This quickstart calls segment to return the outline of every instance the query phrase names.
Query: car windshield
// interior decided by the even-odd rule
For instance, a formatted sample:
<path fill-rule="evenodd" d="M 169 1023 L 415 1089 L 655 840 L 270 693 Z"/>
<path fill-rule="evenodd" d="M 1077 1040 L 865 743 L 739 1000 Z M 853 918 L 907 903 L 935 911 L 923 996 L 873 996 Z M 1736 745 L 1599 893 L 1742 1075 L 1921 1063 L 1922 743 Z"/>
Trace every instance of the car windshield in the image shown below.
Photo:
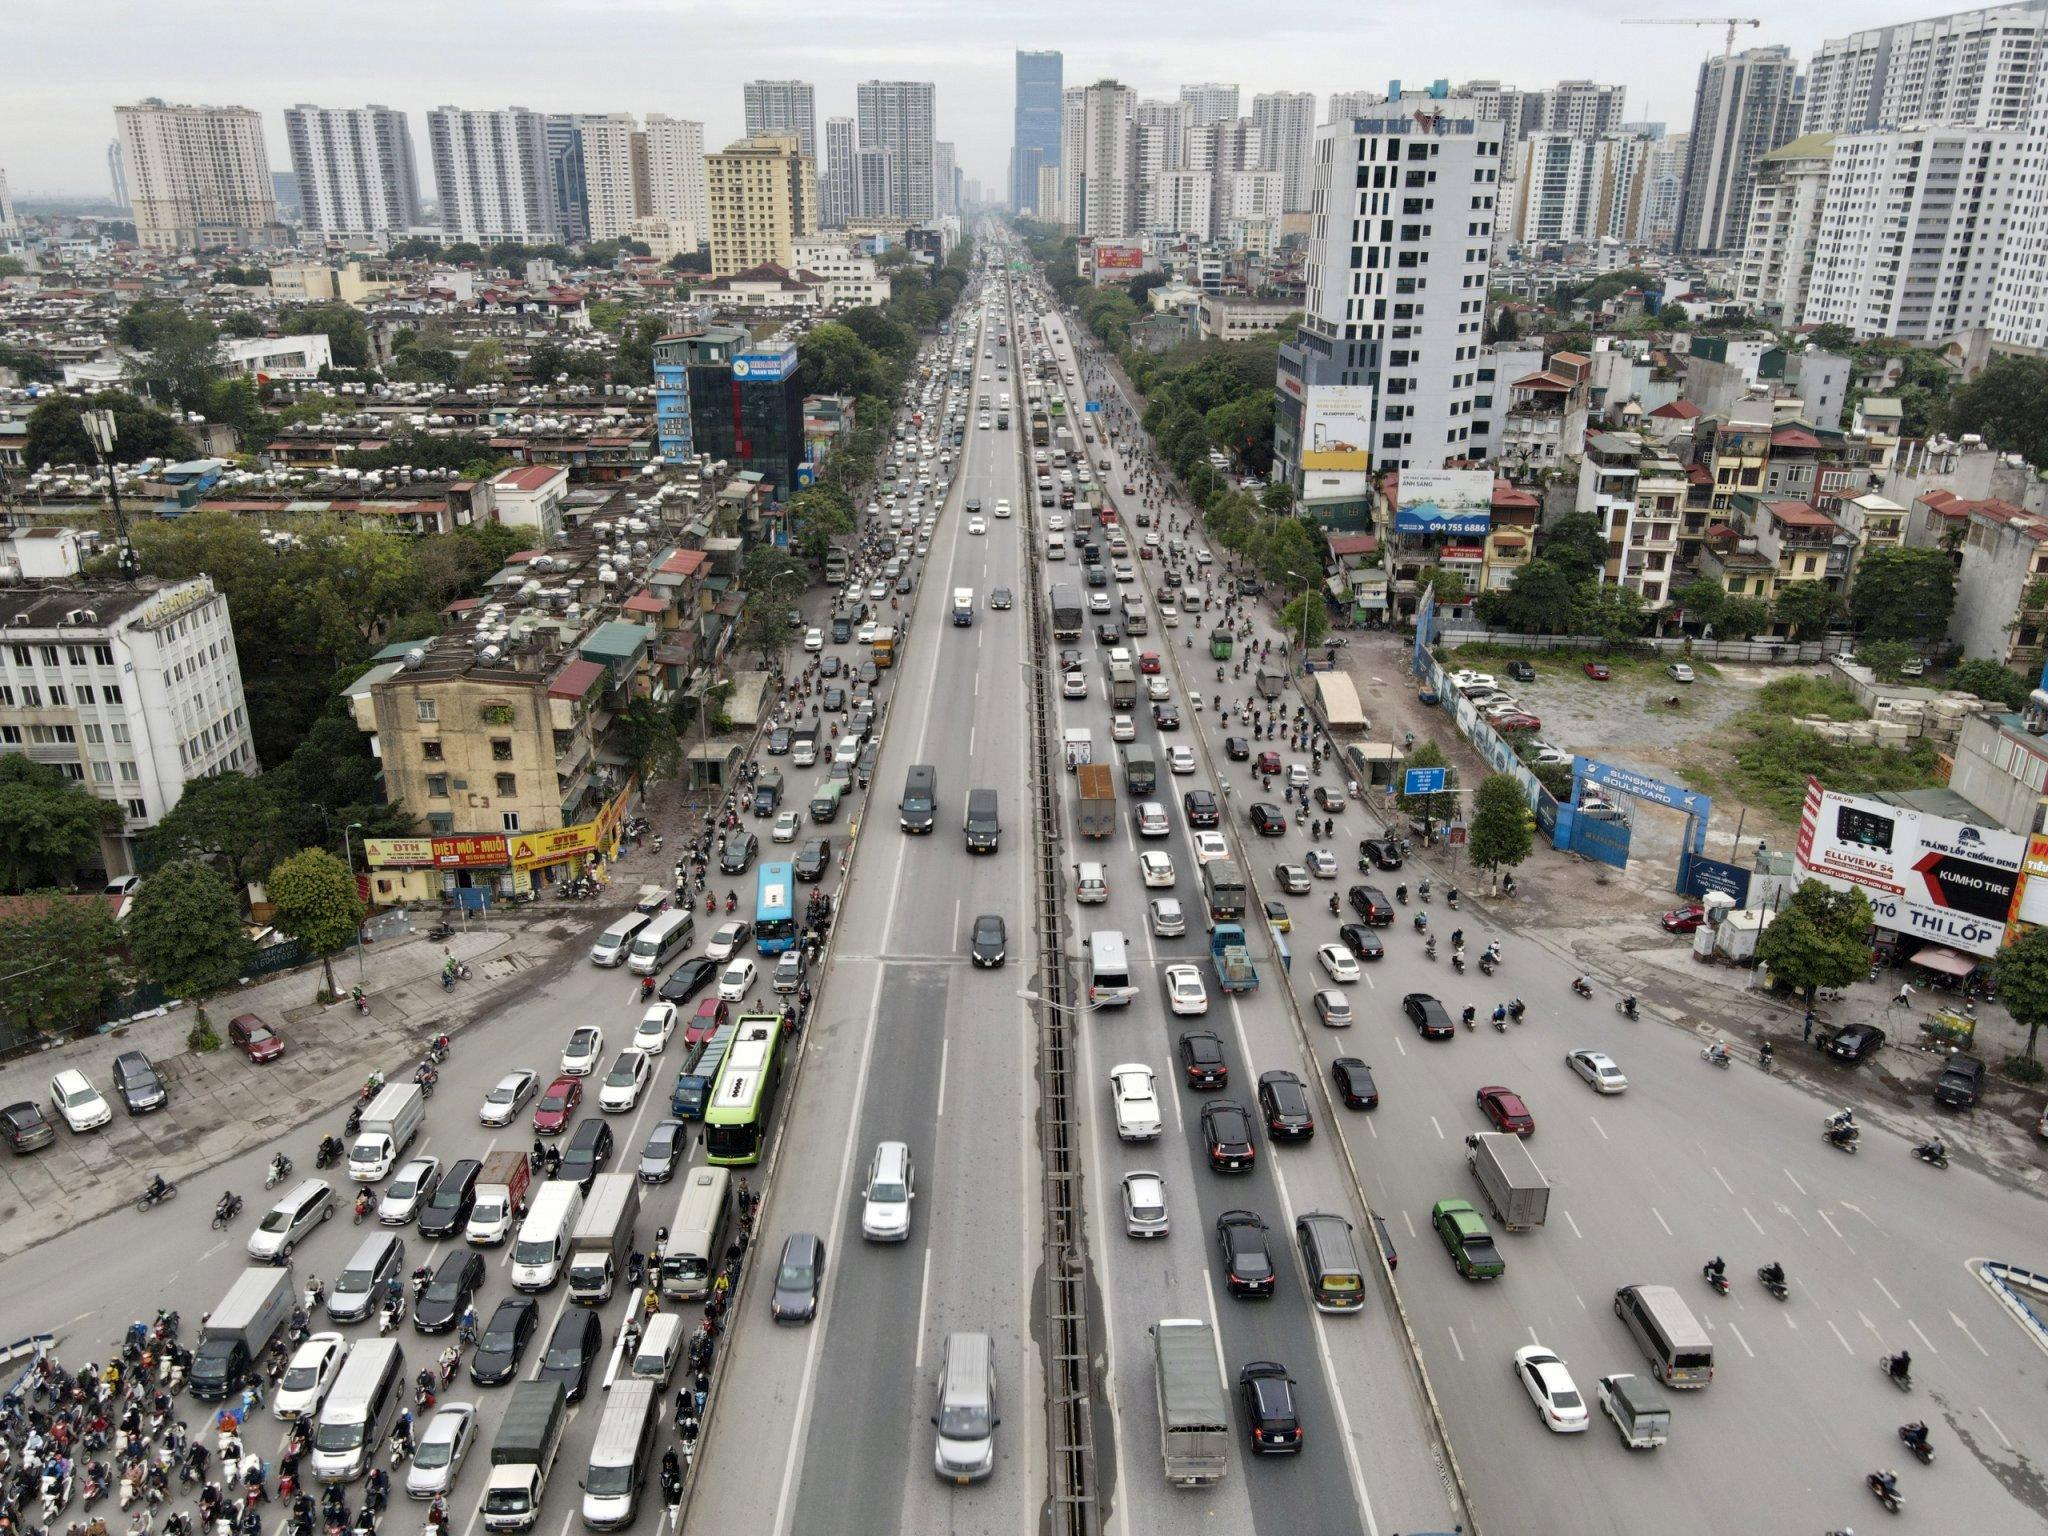
<path fill-rule="evenodd" d="M 607 1086 L 628 1086 L 635 1082 L 637 1077 L 637 1061 L 622 1061 L 614 1066 L 607 1079 Z"/>
<path fill-rule="evenodd" d="M 312 1362 L 303 1364 L 296 1363 L 287 1369 L 281 1383 L 283 1389 L 287 1391 L 302 1391 L 317 1385 L 326 1357 L 322 1357 Z"/>
<path fill-rule="evenodd" d="M 511 1084 L 501 1084 L 492 1089 L 487 1096 L 487 1103 L 496 1104 L 509 1104 L 515 1099 L 517 1092 L 517 1085 Z"/>
<path fill-rule="evenodd" d="M 905 1189 L 903 1183 L 878 1180 L 870 1186 L 869 1199 L 877 1203 L 902 1203 L 906 1197 Z"/>
<path fill-rule="evenodd" d="M 569 1049 L 570 1055 L 583 1055 L 591 1053 L 596 1047 L 598 1037 L 596 1030 L 580 1029 L 572 1034 Z"/>
<path fill-rule="evenodd" d="M 1552 1390 L 1552 1402 L 1559 1408 L 1578 1408 L 1583 1406 L 1580 1394 L 1574 1390 Z"/>
<path fill-rule="evenodd" d="M 943 1408 L 940 1415 L 940 1432 L 943 1438 L 957 1440 L 976 1440 L 988 1438 L 990 1431 L 990 1416 L 986 1406 L 949 1405 Z"/>
<path fill-rule="evenodd" d="M 81 1085 L 75 1088 L 66 1090 L 65 1101 L 69 1106 L 77 1106 L 87 1104 L 93 1101 L 97 1096 L 93 1089 L 86 1085 Z"/>
<path fill-rule="evenodd" d="M 545 1367 L 559 1369 L 576 1369 L 580 1364 L 583 1357 L 580 1341 L 563 1344 L 557 1344 L 550 1347 L 545 1360 Z"/>
<path fill-rule="evenodd" d="M 779 1266 L 776 1285 L 779 1290 L 800 1291 L 808 1289 L 811 1283 L 811 1268 L 808 1263 L 797 1260 L 786 1260 Z"/>
<path fill-rule="evenodd" d="M 428 1288 L 424 1294 L 424 1300 L 441 1304 L 452 1304 L 460 1295 L 464 1286 L 458 1276 L 445 1279 L 437 1278 Z"/>
<path fill-rule="evenodd" d="M 516 1343 L 516 1319 L 502 1324 L 495 1324 L 486 1330 L 479 1346 L 480 1352 L 502 1354 L 510 1353 Z"/>
<path fill-rule="evenodd" d="M 436 1469 L 449 1465 L 453 1452 L 453 1438 L 433 1438 L 423 1438 L 415 1451 L 414 1466 L 423 1469 Z"/>
<path fill-rule="evenodd" d="M 283 1232 L 290 1226 L 293 1214 L 291 1210 L 274 1209 L 264 1215 L 258 1230 L 269 1233 Z"/>
<path fill-rule="evenodd" d="M 450 1181 L 441 1187 L 431 1203 L 432 1208 L 438 1210 L 449 1210 L 459 1208 L 463 1198 L 463 1192 L 460 1181 Z"/>

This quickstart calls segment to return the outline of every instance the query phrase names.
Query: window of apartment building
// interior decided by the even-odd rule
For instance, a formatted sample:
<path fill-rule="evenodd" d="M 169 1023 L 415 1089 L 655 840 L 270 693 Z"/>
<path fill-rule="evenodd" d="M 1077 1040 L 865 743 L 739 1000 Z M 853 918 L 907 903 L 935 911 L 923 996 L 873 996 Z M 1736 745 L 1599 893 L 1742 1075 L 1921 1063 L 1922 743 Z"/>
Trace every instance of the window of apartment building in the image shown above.
<path fill-rule="evenodd" d="M 89 684 L 77 684 L 76 689 L 79 702 L 83 704 L 91 704 L 95 702 L 96 696 L 95 688 Z"/>
<path fill-rule="evenodd" d="M 21 745 L 23 740 L 21 728 L 16 725 L 0 726 L 0 745 L 17 746 Z"/>
<path fill-rule="evenodd" d="M 508 738 L 491 738 L 491 753 L 494 761 L 511 761 L 513 756 L 512 741 Z"/>
<path fill-rule="evenodd" d="M 40 649 L 41 660 L 46 667 L 55 668 L 59 665 L 59 655 L 58 648 L 54 645 L 42 645 Z"/>
<path fill-rule="evenodd" d="M 428 795 L 432 798 L 445 799 L 448 795 L 448 776 L 444 774 L 434 774 L 426 776 L 426 787 Z"/>
<path fill-rule="evenodd" d="M 0 685 L 0 705 L 12 709 L 15 705 L 15 691 L 12 686 Z"/>
<path fill-rule="evenodd" d="M 107 684 L 102 687 L 102 702 L 112 705 L 120 705 L 123 701 L 123 692 L 119 685 Z"/>
<path fill-rule="evenodd" d="M 68 707 L 68 700 L 67 689 L 62 685 L 51 685 L 49 691 L 51 706 L 56 707 Z"/>
<path fill-rule="evenodd" d="M 106 666 L 111 666 L 115 664 L 114 652 L 110 645 L 102 644 L 95 644 L 92 648 L 94 662 L 99 665 Z"/>
<path fill-rule="evenodd" d="M 12 657 L 15 665 L 26 668 L 32 665 L 33 659 L 30 648 L 25 645 L 13 645 L 11 649 Z"/>
<path fill-rule="evenodd" d="M 518 833 L 521 829 L 519 812 L 504 812 L 501 817 L 502 823 L 502 830 L 507 833 Z"/>
<path fill-rule="evenodd" d="M 87 664 L 85 647 L 73 644 L 66 647 L 66 658 L 69 664 L 74 667 L 83 667 Z"/>
<path fill-rule="evenodd" d="M 420 722 L 435 722 L 438 718 L 436 701 L 429 698 L 417 698 L 415 702 L 416 720 Z"/>
<path fill-rule="evenodd" d="M 132 760 L 119 760 L 117 766 L 120 779 L 125 783 L 139 782 L 139 775 L 136 762 Z"/>
<path fill-rule="evenodd" d="M 101 727 L 95 724 L 87 724 L 84 728 L 84 738 L 90 744 L 102 744 L 104 734 Z"/>
<path fill-rule="evenodd" d="M 109 727 L 111 741 L 117 744 L 128 744 L 130 740 L 129 726 L 117 723 Z"/>
<path fill-rule="evenodd" d="M 146 802 L 139 798 L 131 798 L 124 802 L 126 811 L 131 820 L 140 821 L 146 819 L 148 814 Z"/>
<path fill-rule="evenodd" d="M 96 784 L 111 784 L 114 778 L 112 765 L 102 760 L 94 760 L 91 764 L 92 776 Z"/>
<path fill-rule="evenodd" d="M 496 792 L 500 798 L 515 797 L 517 793 L 516 782 L 516 775 L 502 773 L 495 776 Z"/>
<path fill-rule="evenodd" d="M 35 685 L 23 685 L 21 690 L 22 702 L 23 707 L 33 709 L 42 708 L 42 698 L 41 689 Z"/>
<path fill-rule="evenodd" d="M 85 777 L 85 770 L 83 764 L 73 761 L 59 763 L 56 765 L 67 778 L 76 781 L 83 781 Z"/>
<path fill-rule="evenodd" d="M 444 761 L 443 744 L 439 739 L 426 739 L 421 742 L 421 747 L 423 758 L 428 761 Z"/>

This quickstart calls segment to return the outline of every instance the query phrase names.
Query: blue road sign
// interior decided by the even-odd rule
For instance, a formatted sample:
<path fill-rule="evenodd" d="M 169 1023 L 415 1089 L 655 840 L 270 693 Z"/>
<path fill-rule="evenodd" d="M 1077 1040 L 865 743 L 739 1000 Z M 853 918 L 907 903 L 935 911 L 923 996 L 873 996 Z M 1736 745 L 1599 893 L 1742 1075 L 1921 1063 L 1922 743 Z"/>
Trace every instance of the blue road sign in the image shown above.
<path fill-rule="evenodd" d="M 1102 410 L 1102 402 L 1098 400 L 1090 400 L 1086 402 L 1085 409 L 1088 412 L 1098 412 Z"/>
<path fill-rule="evenodd" d="M 1410 796 L 1437 793 L 1445 790 L 1448 770 L 1443 767 L 1418 767 L 1404 770 L 1403 793 Z"/>

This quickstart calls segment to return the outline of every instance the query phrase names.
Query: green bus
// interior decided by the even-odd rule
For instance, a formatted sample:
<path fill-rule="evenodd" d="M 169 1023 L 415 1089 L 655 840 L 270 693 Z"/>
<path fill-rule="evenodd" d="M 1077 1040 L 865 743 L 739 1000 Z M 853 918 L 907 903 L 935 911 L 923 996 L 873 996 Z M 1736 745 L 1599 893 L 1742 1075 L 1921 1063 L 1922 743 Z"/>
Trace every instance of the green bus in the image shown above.
<path fill-rule="evenodd" d="M 722 1166 L 750 1166 L 759 1162 L 766 1139 L 767 1123 L 779 1084 L 781 1028 L 778 1015 L 742 1015 L 737 1022 L 704 1118 L 707 1162 Z"/>
<path fill-rule="evenodd" d="M 1066 404 L 1064 397 L 1056 392 L 1049 401 L 1049 408 L 1051 416 L 1056 420 L 1061 419 L 1065 416 Z"/>

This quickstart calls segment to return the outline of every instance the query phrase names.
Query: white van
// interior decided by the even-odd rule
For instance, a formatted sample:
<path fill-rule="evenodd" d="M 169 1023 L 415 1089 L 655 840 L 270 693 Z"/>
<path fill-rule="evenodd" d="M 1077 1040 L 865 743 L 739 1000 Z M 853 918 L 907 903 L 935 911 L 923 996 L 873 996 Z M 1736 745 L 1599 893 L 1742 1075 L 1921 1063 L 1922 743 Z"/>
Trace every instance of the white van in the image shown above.
<path fill-rule="evenodd" d="M 675 1311 L 656 1312 L 649 1320 L 628 1367 L 629 1377 L 654 1382 L 658 1387 L 666 1385 L 672 1376 L 683 1349 L 684 1337 L 681 1315 Z"/>
<path fill-rule="evenodd" d="M 1092 1007 L 1126 1006 L 1137 996 L 1137 989 L 1132 980 L 1124 936 L 1117 930 L 1096 930 L 1089 934 L 1087 943 L 1088 1001 Z"/>
<path fill-rule="evenodd" d="M 633 1522 L 639 1493 L 654 1459 L 654 1448 L 660 1425 L 659 1387 L 652 1381 L 633 1379 L 618 1381 L 611 1389 L 599 1423 L 583 1483 L 581 1518 L 586 1527 L 600 1530 L 617 1529 Z"/>
<path fill-rule="evenodd" d="M 1046 558 L 1050 561 L 1064 561 L 1066 557 L 1066 538 L 1063 532 L 1049 533 L 1047 540 L 1047 551 Z"/>
<path fill-rule="evenodd" d="M 583 1199 L 581 1187 L 573 1180 L 548 1180 L 531 1198 L 528 1211 L 514 1241 L 509 1278 L 514 1289 L 536 1293 L 551 1288 L 559 1276 Z"/>
<path fill-rule="evenodd" d="M 718 1261 L 723 1256 L 731 1211 L 730 1174 L 724 1166 L 700 1166 L 688 1170 L 676 1212 L 659 1256 L 661 1292 L 668 1297 L 689 1300 L 708 1295 Z"/>
<path fill-rule="evenodd" d="M 645 928 L 651 919 L 649 915 L 636 912 L 622 917 L 605 929 L 593 946 L 590 955 L 591 962 L 601 968 L 615 968 L 626 961 L 632 940 Z"/>
<path fill-rule="evenodd" d="M 691 942 L 694 936 L 694 912 L 686 910 L 672 910 L 652 920 L 633 939 L 629 952 L 629 968 L 634 974 L 651 975 L 661 970 Z"/>
<path fill-rule="evenodd" d="M 404 1356 L 398 1339 L 364 1338 L 352 1346 L 322 1405 L 313 1433 L 310 1471 L 313 1478 L 327 1482 L 351 1481 L 367 1472 L 369 1463 L 388 1438 L 407 1392 Z"/>

